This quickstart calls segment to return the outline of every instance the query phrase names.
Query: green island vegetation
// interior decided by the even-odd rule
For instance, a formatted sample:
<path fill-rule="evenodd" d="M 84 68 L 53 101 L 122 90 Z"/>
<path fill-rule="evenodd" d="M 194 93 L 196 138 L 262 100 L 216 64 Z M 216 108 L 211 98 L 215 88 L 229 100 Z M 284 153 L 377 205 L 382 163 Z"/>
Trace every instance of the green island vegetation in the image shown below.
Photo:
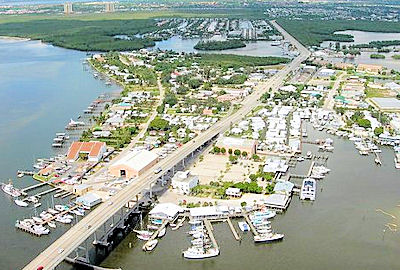
<path fill-rule="evenodd" d="M 228 40 L 224 41 L 199 41 L 194 47 L 194 49 L 201 50 L 225 50 L 230 49 L 241 48 L 246 47 L 246 45 L 243 41 L 239 40 Z"/>
<path fill-rule="evenodd" d="M 347 125 L 350 126 L 354 124 L 354 123 L 361 127 L 366 128 L 371 128 L 371 122 L 367 119 L 363 118 L 365 117 L 364 113 L 360 111 L 356 111 L 348 120 Z"/>
<path fill-rule="evenodd" d="M 381 49 L 385 47 L 393 46 L 397 46 L 400 45 L 400 40 L 389 40 L 385 41 L 372 41 L 366 44 L 359 44 L 353 45 L 350 47 L 357 48 L 374 48 Z"/>
<path fill-rule="evenodd" d="M 280 57 L 263 57 L 247 56 L 227 54 L 200 54 L 197 59 L 200 65 L 205 66 L 215 66 L 223 68 L 231 68 L 250 67 L 263 66 L 283 64 L 290 62 L 290 58 Z"/>
<path fill-rule="evenodd" d="M 396 55 L 392 55 L 392 58 L 396 60 L 400 60 L 400 54 L 394 54 Z"/>
<path fill-rule="evenodd" d="M 304 45 L 307 46 L 317 46 L 324 41 L 329 41 L 350 42 L 354 41 L 352 35 L 339 34 L 335 34 L 336 31 L 352 30 L 371 32 L 380 32 L 389 33 L 393 32 L 400 33 L 400 22 L 376 21 L 366 21 L 356 20 L 352 21 L 348 20 L 296 20 L 278 19 L 277 21 L 286 31 L 292 35 Z"/>
<path fill-rule="evenodd" d="M 156 25 L 154 20 L 143 19 L 129 20 L 80 20 L 44 19 L 42 20 L 32 20 L 23 22 L 5 23 L 0 23 L 0 35 L 34 39 L 62 47 L 84 51 L 102 51 L 125 50 L 134 50 L 152 46 L 155 44 L 153 40 L 133 37 L 134 35 L 156 30 Z M 130 37 L 130 40 L 126 40 L 114 38 L 117 35 L 126 35 Z"/>
<path fill-rule="evenodd" d="M 381 54 L 371 54 L 370 57 L 372 59 L 385 59 L 386 58 L 385 55 Z"/>

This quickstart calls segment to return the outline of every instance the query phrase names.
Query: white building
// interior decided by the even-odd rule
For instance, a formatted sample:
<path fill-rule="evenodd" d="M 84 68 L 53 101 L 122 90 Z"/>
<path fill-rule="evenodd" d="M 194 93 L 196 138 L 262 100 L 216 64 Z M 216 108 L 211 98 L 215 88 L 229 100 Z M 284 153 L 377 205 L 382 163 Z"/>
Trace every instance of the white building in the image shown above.
<path fill-rule="evenodd" d="M 180 193 L 185 194 L 189 194 L 193 188 L 197 186 L 199 182 L 199 180 L 198 176 L 190 174 L 190 171 L 178 171 L 174 176 L 172 179 L 172 184 L 171 182 L 172 187 L 178 191 Z"/>
<path fill-rule="evenodd" d="M 227 196 L 236 197 L 241 197 L 242 193 L 240 189 L 239 188 L 235 188 L 229 187 L 231 188 L 227 188 L 225 193 Z"/>
<path fill-rule="evenodd" d="M 183 208 L 179 206 L 172 203 L 160 203 L 162 204 L 157 204 L 149 213 L 150 220 L 151 219 L 170 220 L 171 220 L 175 219 L 178 214 L 182 212 L 183 212 Z"/>

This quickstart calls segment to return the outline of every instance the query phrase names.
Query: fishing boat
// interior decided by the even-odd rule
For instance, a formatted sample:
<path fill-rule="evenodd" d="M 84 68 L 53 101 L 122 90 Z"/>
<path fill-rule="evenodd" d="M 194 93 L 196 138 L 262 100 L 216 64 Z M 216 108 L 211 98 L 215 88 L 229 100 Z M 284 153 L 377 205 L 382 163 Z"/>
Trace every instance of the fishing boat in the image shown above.
<path fill-rule="evenodd" d="M 156 239 L 152 240 L 151 240 L 144 244 L 142 248 L 145 251 L 151 251 L 155 248 L 158 243 L 158 240 Z"/>
<path fill-rule="evenodd" d="M 314 179 L 310 178 L 305 178 L 307 179 L 304 179 L 302 184 L 300 196 L 300 199 L 305 200 L 310 200 L 314 201 L 316 196 L 316 182 Z"/>
<path fill-rule="evenodd" d="M 183 254 L 184 258 L 191 259 L 201 259 L 214 257 L 219 255 L 219 249 L 217 248 L 210 248 L 208 249 L 195 247 L 191 247 L 184 251 L 183 250 Z"/>
<path fill-rule="evenodd" d="M 284 234 L 274 233 L 268 233 L 266 234 L 262 234 L 254 236 L 254 242 L 259 243 L 265 243 L 277 241 L 281 240 L 284 238 Z"/>
<path fill-rule="evenodd" d="M 28 205 L 29 204 L 24 201 L 16 199 L 15 201 L 14 199 L 15 204 L 21 207 L 27 207 Z"/>
<path fill-rule="evenodd" d="M 245 222 L 238 222 L 238 225 L 241 231 L 246 232 L 244 231 L 248 231 L 250 230 L 249 225 Z"/>
<path fill-rule="evenodd" d="M 9 195 L 16 198 L 22 195 L 22 192 L 14 187 L 12 184 L 11 179 L 8 184 L 2 183 L 1 182 L 1 187 L 3 191 L 4 192 Z"/>
<path fill-rule="evenodd" d="M 158 237 L 159 238 L 163 238 L 161 237 L 165 236 L 166 232 L 166 228 L 165 227 L 159 232 Z"/>

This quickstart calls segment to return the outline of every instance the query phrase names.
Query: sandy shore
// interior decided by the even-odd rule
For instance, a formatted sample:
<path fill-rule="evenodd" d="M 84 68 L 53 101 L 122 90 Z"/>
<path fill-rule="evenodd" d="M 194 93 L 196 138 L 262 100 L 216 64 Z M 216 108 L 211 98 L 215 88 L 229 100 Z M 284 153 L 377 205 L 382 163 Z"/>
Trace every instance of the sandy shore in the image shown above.
<path fill-rule="evenodd" d="M 22 41 L 28 41 L 32 39 L 28 38 L 14 37 L 10 36 L 0 36 L 0 39 L 7 40 Z"/>

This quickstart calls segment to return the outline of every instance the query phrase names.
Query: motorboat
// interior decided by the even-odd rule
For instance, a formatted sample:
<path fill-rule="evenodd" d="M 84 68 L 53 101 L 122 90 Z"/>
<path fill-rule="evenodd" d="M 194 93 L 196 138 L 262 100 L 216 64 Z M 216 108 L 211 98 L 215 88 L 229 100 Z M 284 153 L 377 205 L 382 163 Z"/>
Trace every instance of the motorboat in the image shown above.
<path fill-rule="evenodd" d="M 150 239 L 153 234 L 153 232 L 147 231 L 137 231 L 135 230 L 133 231 L 137 233 L 137 237 L 141 240 L 146 241 L 150 240 Z"/>
<path fill-rule="evenodd" d="M 159 227 L 155 225 L 148 224 L 147 227 L 147 229 L 152 230 L 158 230 Z"/>
<path fill-rule="evenodd" d="M 309 159 L 313 158 L 312 157 L 312 152 L 310 151 L 309 150 L 306 154 L 306 158 Z"/>
<path fill-rule="evenodd" d="M 163 238 L 161 237 L 165 236 L 166 232 L 166 228 L 164 227 L 158 234 L 158 238 Z"/>
<path fill-rule="evenodd" d="M 32 217 L 33 220 L 37 223 L 43 223 L 43 219 L 38 217 Z"/>
<path fill-rule="evenodd" d="M 49 208 L 48 207 L 47 212 L 54 215 L 60 213 L 58 211 L 51 208 Z"/>
<path fill-rule="evenodd" d="M 61 223 L 65 224 L 69 224 L 73 221 L 72 220 L 60 215 L 58 215 L 55 220 Z"/>
<path fill-rule="evenodd" d="M 68 210 L 68 207 L 63 205 L 55 205 L 54 207 L 57 211 L 62 212 Z"/>
<path fill-rule="evenodd" d="M 396 153 L 394 160 L 395 164 L 395 168 L 398 169 L 400 169 L 400 153 Z"/>
<path fill-rule="evenodd" d="M 15 201 L 14 199 L 15 204 L 21 207 L 27 207 L 28 205 L 28 203 L 24 202 L 26 201 L 16 199 Z"/>
<path fill-rule="evenodd" d="M 36 208 L 41 206 L 42 205 L 39 201 L 38 203 L 35 203 L 34 206 Z"/>
<path fill-rule="evenodd" d="M 56 223 L 51 221 L 52 222 L 48 222 L 48 226 L 51 228 L 55 229 L 56 227 Z"/>
<path fill-rule="evenodd" d="M 305 158 L 301 156 L 300 155 L 297 159 L 298 162 L 301 162 L 305 160 Z"/>
<path fill-rule="evenodd" d="M 249 225 L 245 222 L 238 222 L 238 225 L 241 231 L 246 232 L 244 231 L 248 231 L 250 230 Z"/>
<path fill-rule="evenodd" d="M 49 234 L 50 230 L 41 225 L 33 225 L 32 227 L 33 231 L 40 235 L 45 235 Z"/>
<path fill-rule="evenodd" d="M 30 198 L 29 196 L 27 200 L 30 202 L 34 203 L 35 204 L 39 202 L 38 198 L 34 196 L 30 196 Z"/>
<path fill-rule="evenodd" d="M 8 184 L 2 183 L 1 182 L 1 187 L 3 191 L 4 192 L 9 195 L 16 198 L 22 195 L 22 192 L 18 189 L 13 186 L 11 180 Z"/>
<path fill-rule="evenodd" d="M 305 200 L 310 200 L 314 201 L 316 196 L 316 182 L 314 179 L 310 178 L 307 178 L 303 180 L 303 181 L 300 194 L 300 199 Z"/>
<path fill-rule="evenodd" d="M 284 238 L 284 234 L 274 233 L 268 233 L 266 234 L 262 234 L 254 236 L 254 241 L 257 243 L 265 243 L 277 241 L 281 240 Z"/>
<path fill-rule="evenodd" d="M 158 243 L 158 240 L 156 239 L 152 240 L 151 240 L 144 244 L 143 246 L 143 250 L 146 251 L 151 251 L 155 248 Z"/>
<path fill-rule="evenodd" d="M 219 249 L 217 248 L 211 248 L 207 249 L 195 247 L 191 247 L 187 250 L 182 252 L 184 253 L 183 254 L 184 258 L 191 259 L 201 259 L 214 257 L 219 255 Z"/>

